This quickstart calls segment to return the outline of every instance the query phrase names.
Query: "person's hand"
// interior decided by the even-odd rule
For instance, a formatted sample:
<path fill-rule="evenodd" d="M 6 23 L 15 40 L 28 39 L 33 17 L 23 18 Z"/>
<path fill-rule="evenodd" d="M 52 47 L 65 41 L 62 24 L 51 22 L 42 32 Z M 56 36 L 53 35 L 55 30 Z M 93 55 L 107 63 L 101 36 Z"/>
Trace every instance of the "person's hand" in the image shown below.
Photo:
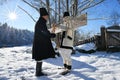
<path fill-rule="evenodd" d="M 56 24 L 53 24 L 52 27 L 52 31 L 50 32 L 55 33 L 56 28 Z"/>

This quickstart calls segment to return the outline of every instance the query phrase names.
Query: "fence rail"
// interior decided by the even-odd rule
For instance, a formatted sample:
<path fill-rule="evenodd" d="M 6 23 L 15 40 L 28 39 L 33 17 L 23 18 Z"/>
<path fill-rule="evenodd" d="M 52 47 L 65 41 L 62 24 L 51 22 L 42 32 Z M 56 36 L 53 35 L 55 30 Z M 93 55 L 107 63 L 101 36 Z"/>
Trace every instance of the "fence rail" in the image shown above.
<path fill-rule="evenodd" d="M 95 36 L 93 37 L 92 37 L 88 39 L 83 40 L 76 43 L 75 42 L 75 46 L 76 46 L 88 43 L 94 42 L 95 44 L 95 42 L 98 38 Z"/>

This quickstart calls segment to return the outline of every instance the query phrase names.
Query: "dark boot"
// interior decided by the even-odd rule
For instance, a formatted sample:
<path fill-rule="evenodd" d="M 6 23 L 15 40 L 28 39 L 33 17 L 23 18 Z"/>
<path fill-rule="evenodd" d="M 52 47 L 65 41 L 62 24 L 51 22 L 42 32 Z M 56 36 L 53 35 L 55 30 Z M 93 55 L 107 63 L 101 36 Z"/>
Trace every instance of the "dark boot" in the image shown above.
<path fill-rule="evenodd" d="M 67 65 L 67 69 L 70 70 L 71 70 L 72 66 L 71 65 Z"/>
<path fill-rule="evenodd" d="M 67 68 L 67 64 L 64 64 L 64 68 L 66 69 Z"/>
<path fill-rule="evenodd" d="M 36 72 L 35 76 L 45 76 L 47 75 L 42 72 L 42 62 L 36 62 Z"/>
<path fill-rule="evenodd" d="M 57 48 L 55 48 L 55 55 L 57 55 L 57 57 L 60 57 L 60 54 Z"/>

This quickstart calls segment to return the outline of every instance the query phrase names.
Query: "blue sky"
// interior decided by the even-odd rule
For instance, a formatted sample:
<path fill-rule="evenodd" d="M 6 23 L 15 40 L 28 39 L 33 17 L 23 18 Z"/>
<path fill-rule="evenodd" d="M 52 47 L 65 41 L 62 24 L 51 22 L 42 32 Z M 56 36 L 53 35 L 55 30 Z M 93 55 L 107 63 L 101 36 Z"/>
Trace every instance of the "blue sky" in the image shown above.
<path fill-rule="evenodd" d="M 35 21 L 34 23 L 33 21 L 27 14 L 17 7 L 17 5 L 21 6 L 23 8 L 27 11 L 37 20 L 39 16 L 39 14 L 33 9 L 24 3 L 20 1 L 22 0 L 10 0 L 12 1 L 7 1 L 7 3 L 3 3 L 5 4 L 1 6 L 0 9 L 0 11 L 3 13 L 0 13 L 0 22 L 3 23 L 7 22 L 8 24 L 9 25 L 16 28 L 21 29 L 27 29 L 31 31 L 35 31 L 34 30 Z M 14 12 L 15 11 L 17 15 L 17 19 L 15 20 L 11 20 L 7 17 L 9 13 L 10 12 Z"/>
<path fill-rule="evenodd" d="M 8 2 L 1 6 L 0 7 L 0 22 L 3 23 L 7 22 L 8 24 L 9 25 L 19 29 L 27 29 L 33 31 L 34 31 L 34 28 L 35 22 L 33 22 L 33 20 L 25 13 L 20 9 L 16 6 L 19 5 L 26 10 L 32 15 L 33 15 L 36 20 L 38 19 L 39 15 L 36 11 L 24 3 L 19 0 L 12 0 L 10 1 L 8 0 Z M 109 17 L 109 16 L 112 12 L 113 11 L 118 11 L 120 14 L 120 4 L 118 4 L 117 0 L 106 0 L 105 2 L 94 7 L 88 10 L 87 11 L 88 15 L 88 19 L 94 18 L 105 17 Z M 90 31 L 94 34 L 101 32 L 99 31 L 101 26 L 102 25 L 109 26 L 106 24 L 106 20 L 88 20 L 88 21 L 87 25 L 80 28 L 79 29 L 84 31 L 85 32 Z M 18 15 L 17 19 L 13 21 L 14 20 L 10 20 L 8 17 L 7 18 L 9 10 L 11 12 L 15 11 Z"/>

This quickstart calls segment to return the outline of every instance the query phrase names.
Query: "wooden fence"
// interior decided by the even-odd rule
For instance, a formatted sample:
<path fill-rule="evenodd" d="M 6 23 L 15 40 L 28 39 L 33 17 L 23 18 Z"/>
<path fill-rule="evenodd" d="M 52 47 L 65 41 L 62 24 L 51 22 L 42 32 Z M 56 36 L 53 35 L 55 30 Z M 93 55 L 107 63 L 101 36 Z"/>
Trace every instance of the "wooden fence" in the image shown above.
<path fill-rule="evenodd" d="M 97 35 L 88 39 L 83 40 L 75 43 L 75 46 L 82 45 L 82 44 L 94 42 L 94 43 L 98 40 L 98 36 Z"/>
<path fill-rule="evenodd" d="M 75 46 L 87 43 L 94 42 L 98 50 L 106 50 L 111 47 L 120 47 L 120 28 L 119 25 L 117 29 L 110 27 L 112 28 L 109 28 L 101 27 L 101 35 L 95 35 L 94 37 L 81 41 L 80 41 L 76 43 L 75 42 Z"/>
<path fill-rule="evenodd" d="M 102 45 L 101 48 L 102 46 L 104 51 L 105 50 L 111 47 L 120 47 L 120 28 L 119 27 L 116 29 L 112 28 L 108 28 L 102 27 L 101 30 L 101 41 Z"/>

